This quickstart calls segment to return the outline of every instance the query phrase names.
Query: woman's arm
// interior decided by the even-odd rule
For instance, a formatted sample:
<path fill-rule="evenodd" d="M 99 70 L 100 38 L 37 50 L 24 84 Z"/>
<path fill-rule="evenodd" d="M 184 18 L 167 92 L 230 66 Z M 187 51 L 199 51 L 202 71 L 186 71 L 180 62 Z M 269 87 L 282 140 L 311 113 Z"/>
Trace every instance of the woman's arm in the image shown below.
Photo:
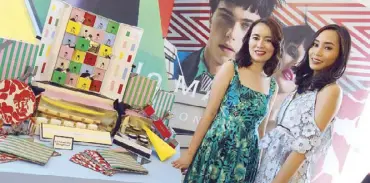
<path fill-rule="evenodd" d="M 261 139 L 265 134 L 266 127 L 268 123 L 271 113 L 272 109 L 274 105 L 275 100 L 276 100 L 279 89 L 279 87 L 276 83 L 276 87 L 273 95 L 269 102 L 269 110 L 263 121 L 261 123 L 258 128 L 259 135 L 259 139 Z M 272 80 L 271 78 L 271 82 L 273 82 Z"/>
<path fill-rule="evenodd" d="M 216 115 L 218 111 L 227 89 L 234 75 L 234 63 L 231 61 L 227 61 L 229 62 L 224 63 L 220 70 L 217 73 L 213 81 L 212 82 L 212 86 L 209 100 L 207 106 L 201 119 L 197 127 L 188 149 L 188 155 L 193 158 L 201 142 L 209 128 L 209 127 Z"/>
<path fill-rule="evenodd" d="M 267 124 L 268 124 L 272 109 L 274 105 L 275 100 L 276 100 L 279 89 L 279 87 L 276 83 L 276 86 L 275 91 L 272 97 L 269 102 L 269 110 L 266 116 L 259 126 L 258 128 L 259 138 L 260 139 L 262 139 L 264 137 L 266 129 Z M 259 159 L 259 163 L 261 162 L 262 158 L 263 150 L 260 151 Z M 271 81 L 272 83 L 272 80 Z"/>
<path fill-rule="evenodd" d="M 335 116 L 339 110 L 342 100 L 342 92 L 340 87 L 336 84 L 332 84 L 324 88 L 319 92 L 316 101 L 315 112 L 315 116 L 314 118 L 317 126 L 322 133 Z M 290 179 L 296 172 L 298 170 L 305 159 L 305 153 L 301 153 L 294 151 L 290 153 L 290 154 L 282 166 L 277 175 L 273 181 L 273 183 L 287 183 Z"/>

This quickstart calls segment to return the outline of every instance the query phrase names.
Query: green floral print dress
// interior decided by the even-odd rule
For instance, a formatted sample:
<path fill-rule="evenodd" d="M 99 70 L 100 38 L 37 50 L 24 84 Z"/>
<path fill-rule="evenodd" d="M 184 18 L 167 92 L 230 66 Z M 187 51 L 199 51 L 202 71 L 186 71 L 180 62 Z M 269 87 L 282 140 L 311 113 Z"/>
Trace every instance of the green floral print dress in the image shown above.
<path fill-rule="evenodd" d="M 258 129 L 259 125 L 266 116 L 269 106 L 269 102 L 276 88 L 276 81 L 272 78 L 270 84 L 269 94 L 267 95 L 253 90 L 241 84 L 240 82 L 236 63 L 234 62 L 235 73 L 226 92 L 217 114 L 211 126 L 200 145 L 184 179 L 184 183 L 207 183 L 211 182 L 220 183 L 234 183 L 243 182 L 252 183 L 255 178 L 258 166 L 259 158 L 258 139 L 259 141 Z"/>

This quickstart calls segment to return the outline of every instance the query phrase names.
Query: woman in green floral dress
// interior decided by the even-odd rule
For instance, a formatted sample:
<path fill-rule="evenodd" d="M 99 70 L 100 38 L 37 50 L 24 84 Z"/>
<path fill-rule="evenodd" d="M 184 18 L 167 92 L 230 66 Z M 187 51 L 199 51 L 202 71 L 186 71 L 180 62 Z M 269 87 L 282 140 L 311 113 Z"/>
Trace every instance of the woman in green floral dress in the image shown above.
<path fill-rule="evenodd" d="M 260 153 L 258 147 L 258 139 L 264 135 L 266 123 L 271 106 L 278 90 L 275 80 L 270 77 L 274 72 L 278 64 L 280 56 L 280 43 L 282 39 L 282 32 L 280 26 L 272 19 L 261 19 L 252 24 L 245 37 L 241 42 L 241 49 L 236 58 L 237 62 L 231 61 L 225 62 L 217 73 L 213 81 L 209 102 L 202 118 L 196 130 L 187 153 L 183 154 L 180 159 L 173 162 L 173 166 L 180 169 L 189 168 L 184 180 L 185 183 L 195 182 L 197 183 L 216 182 L 226 182 L 230 183 L 243 182 L 253 182 L 258 166 Z M 230 34 L 230 42 L 235 41 Z"/>

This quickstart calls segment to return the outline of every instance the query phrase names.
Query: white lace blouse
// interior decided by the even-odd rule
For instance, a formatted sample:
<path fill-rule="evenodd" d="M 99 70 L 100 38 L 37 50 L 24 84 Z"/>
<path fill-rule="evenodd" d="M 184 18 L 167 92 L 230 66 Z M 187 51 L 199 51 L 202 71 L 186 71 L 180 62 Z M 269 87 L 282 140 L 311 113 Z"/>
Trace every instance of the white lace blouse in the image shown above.
<path fill-rule="evenodd" d="M 311 177 L 315 163 L 321 156 L 325 154 L 331 143 L 333 123 L 332 121 L 322 133 L 315 123 L 314 116 L 317 91 L 309 91 L 301 94 L 298 94 L 294 97 L 295 92 L 289 95 L 283 102 L 277 117 L 278 126 L 265 135 L 261 140 L 259 145 L 263 150 L 264 148 L 261 163 L 254 183 L 270 183 L 274 178 L 290 153 L 294 151 L 305 154 L 306 158 L 304 162 L 295 175 L 291 178 L 290 183 L 310 183 Z"/>

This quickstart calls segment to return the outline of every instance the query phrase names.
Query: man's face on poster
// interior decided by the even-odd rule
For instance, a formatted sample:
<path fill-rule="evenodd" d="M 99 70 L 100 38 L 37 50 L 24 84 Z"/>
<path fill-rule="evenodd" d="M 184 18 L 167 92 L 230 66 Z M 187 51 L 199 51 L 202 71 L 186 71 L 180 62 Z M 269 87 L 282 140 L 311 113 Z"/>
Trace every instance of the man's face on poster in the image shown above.
<path fill-rule="evenodd" d="M 243 38 L 247 31 L 250 25 L 256 20 L 260 19 L 260 16 L 256 12 L 252 13 L 249 9 L 245 9 L 232 3 L 221 1 L 213 14 L 211 18 L 210 27 L 210 34 L 207 46 L 212 55 L 213 58 L 222 58 L 217 60 L 221 64 L 225 61 L 234 58 L 236 53 L 241 49 L 243 42 Z"/>

